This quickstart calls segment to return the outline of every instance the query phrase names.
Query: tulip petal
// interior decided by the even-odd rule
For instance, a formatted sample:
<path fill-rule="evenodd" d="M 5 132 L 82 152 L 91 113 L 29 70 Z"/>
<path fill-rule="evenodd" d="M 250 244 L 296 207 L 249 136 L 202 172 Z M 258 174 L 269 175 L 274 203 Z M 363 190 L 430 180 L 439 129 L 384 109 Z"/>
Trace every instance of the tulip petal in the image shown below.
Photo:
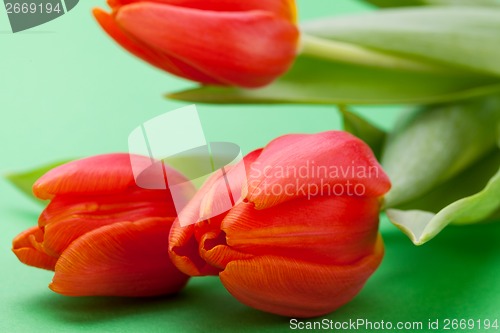
<path fill-rule="evenodd" d="M 296 21 L 296 6 L 294 0 L 247 0 L 243 1 L 227 0 L 107 0 L 110 7 L 114 9 L 134 3 L 143 2 L 151 2 L 189 8 L 213 11 L 244 11 L 259 10 L 271 12 L 278 16 L 294 22 Z"/>
<path fill-rule="evenodd" d="M 290 135 L 277 138 L 266 146 L 256 162 L 252 164 L 249 179 L 249 192 L 247 199 L 255 204 L 256 209 L 268 208 L 298 197 L 321 195 L 350 196 L 370 196 L 379 197 L 388 191 L 390 187 L 390 181 L 368 146 L 360 140 L 348 133 L 340 131 L 329 131 L 311 135 L 304 134 Z"/>
<path fill-rule="evenodd" d="M 49 171 L 36 182 L 33 187 L 33 191 L 36 196 L 41 199 L 51 199 L 56 194 L 73 194 L 90 193 L 94 194 L 105 193 L 117 193 L 122 191 L 135 183 L 130 163 L 130 158 L 128 154 L 109 154 L 105 155 L 100 155 L 73 161 L 55 168 Z M 144 163 L 150 163 L 149 159 L 144 156 Z"/>
<path fill-rule="evenodd" d="M 207 179 L 201 188 L 197 191 L 193 197 L 182 210 L 179 215 L 179 220 L 183 219 L 181 220 L 184 226 L 193 224 L 201 221 L 203 216 L 211 216 L 211 207 L 217 206 L 219 202 L 214 202 L 213 206 L 207 207 L 202 207 L 203 203 L 207 202 L 206 197 L 211 191 L 212 193 L 214 187 L 218 189 L 221 197 L 227 196 L 227 187 L 222 187 L 222 184 L 226 185 L 225 184 L 222 173 L 218 172 L 213 175 Z"/>
<path fill-rule="evenodd" d="M 373 253 L 366 257 L 350 265 L 330 266 L 273 256 L 256 257 L 249 260 L 238 260 L 229 263 L 224 271 L 220 273 L 221 281 L 230 293 L 242 303 L 260 310 L 286 316 L 303 318 L 323 315 L 333 311 L 351 300 L 361 289 L 370 275 L 374 272 L 380 263 L 383 255 L 383 245 L 380 236 Z"/>
<path fill-rule="evenodd" d="M 377 236 L 379 203 L 376 198 L 356 197 L 327 197 L 315 197 L 313 201 L 303 198 L 294 200 L 263 210 L 257 210 L 252 203 L 244 202 L 232 209 L 222 222 L 221 229 L 225 232 L 227 244 L 234 250 L 243 253 L 258 255 L 269 255 L 280 256 L 318 263 L 348 264 L 356 261 L 370 253 Z M 217 252 L 216 247 L 208 252 Z"/>
<path fill-rule="evenodd" d="M 192 224 L 185 227 L 181 227 L 179 221 L 177 219 L 171 229 L 169 239 L 169 254 L 173 263 L 179 270 L 185 274 L 193 276 L 218 275 L 220 269 L 212 266 L 205 262 L 201 257 L 199 253 L 199 244 L 195 234 L 195 225 Z"/>
<path fill-rule="evenodd" d="M 231 247 L 227 246 L 225 233 L 220 231 L 220 227 L 215 230 L 209 231 L 203 234 L 199 242 L 199 251 L 200 255 L 208 264 L 221 270 L 223 270 L 229 262 L 236 260 L 241 260 L 253 258 L 254 255 L 236 251 Z"/>
<path fill-rule="evenodd" d="M 169 72 L 173 74 L 187 79 L 209 84 L 220 84 L 220 82 L 195 69 L 183 62 L 173 57 L 170 57 L 147 46 L 132 36 L 123 31 L 116 22 L 113 16 L 100 9 L 97 8 L 93 10 L 93 14 L 97 21 L 106 33 L 125 49 L 131 53 L 156 67 Z"/>
<path fill-rule="evenodd" d="M 140 2 L 121 7 L 116 14 L 117 23 L 127 32 L 151 47 L 181 60 L 202 72 L 226 84 L 248 87 L 258 87 L 269 83 L 282 74 L 290 67 L 296 55 L 299 34 L 297 28 L 291 23 L 270 13 L 262 11 L 236 12 L 220 12 L 199 10 L 149 2 Z M 220 27 L 231 27 L 225 29 Z"/>
<path fill-rule="evenodd" d="M 221 221 L 225 214 L 213 217 L 204 221 L 198 222 L 202 216 L 212 216 L 211 209 L 221 200 L 220 198 L 227 195 L 227 188 L 224 181 L 221 177 L 221 173 L 216 173 L 205 182 L 203 186 L 195 195 L 183 210 L 181 214 L 184 221 L 191 221 L 187 226 L 182 227 L 179 220 L 176 220 L 171 228 L 169 240 L 169 252 L 172 262 L 183 272 L 191 276 L 212 275 L 218 275 L 220 267 L 207 262 L 200 256 L 200 252 L 205 251 L 205 245 L 201 238 L 206 237 L 203 233 L 215 230 L 220 230 Z M 262 150 L 258 149 L 245 156 L 242 165 L 241 161 L 235 168 L 240 168 L 244 165 L 247 171 L 252 163 L 258 158 Z M 230 184 L 233 193 L 237 192 L 243 186 L 243 181 Z M 212 200 L 205 199 L 208 195 Z"/>
<path fill-rule="evenodd" d="M 109 154 L 99 155 L 70 162 L 55 168 L 51 170 L 37 180 L 33 186 L 33 191 L 36 196 L 41 199 L 51 199 L 56 195 L 90 195 L 94 196 L 104 194 L 114 194 L 121 193 L 130 188 L 138 188 L 136 184 L 130 160 L 131 155 L 124 153 L 119 153 L 115 154 Z M 134 161 L 137 169 L 142 169 L 146 170 L 151 164 L 151 159 L 144 156 L 134 155 Z M 186 178 L 173 169 L 169 173 L 186 182 Z"/>
<path fill-rule="evenodd" d="M 110 195 L 59 195 L 55 197 L 41 214 L 39 220 L 39 227 L 44 229 L 43 251 L 52 256 L 58 257 L 76 239 L 88 232 L 103 226 L 119 222 L 134 221 L 149 217 L 160 217 L 174 220 L 177 214 L 169 192 L 164 190 L 148 190 L 131 188 L 123 192 Z"/>
<path fill-rule="evenodd" d="M 245 197 L 247 192 L 247 184 L 246 179 L 236 179 L 232 177 L 230 183 L 226 185 L 226 180 L 222 172 L 217 172 L 210 177 L 196 193 L 183 209 L 180 215 L 183 221 L 183 225 L 192 224 L 208 218 L 215 215 L 214 211 L 221 211 L 220 206 L 224 207 L 228 196 L 228 185 L 231 193 L 241 193 L 239 200 Z M 243 166 L 248 174 L 250 170 L 251 164 L 256 160 L 261 153 L 263 149 L 258 149 L 251 152 L 244 157 L 243 161 L 235 165 L 229 172 L 237 176 L 245 176 L 242 170 Z"/>
<path fill-rule="evenodd" d="M 43 231 L 38 227 L 32 227 L 17 236 L 13 241 L 13 246 L 12 250 L 21 262 L 27 265 L 54 271 L 57 260 L 57 258 L 49 256 L 40 250 L 39 246 L 35 246 L 34 242 L 41 242 L 43 239 Z"/>
<path fill-rule="evenodd" d="M 133 189 L 111 195 L 69 195 L 56 196 L 45 209 L 40 216 L 39 221 L 39 226 L 44 227 L 50 223 L 55 223 L 62 220 L 88 216 L 90 218 L 98 218 L 123 220 L 137 220 L 144 217 L 176 217 L 176 211 L 169 192 L 162 190 L 154 190 Z"/>
<path fill-rule="evenodd" d="M 128 216 L 128 212 L 123 212 L 123 213 L 115 216 L 85 215 L 77 215 L 73 217 L 49 223 L 44 229 L 45 236 L 44 234 L 43 248 L 46 253 L 53 256 L 60 256 L 69 245 L 80 237 L 87 233 L 102 227 L 116 223 L 127 222 L 131 222 L 149 215 L 146 214 L 142 216 L 137 212 L 131 216 Z M 174 220 L 174 218 L 169 218 L 170 222 Z M 159 217 L 165 217 L 161 215 L 155 215 Z"/>
<path fill-rule="evenodd" d="M 55 275 L 50 287 L 55 292 L 70 296 L 129 296 L 134 297 L 153 296 L 173 293 L 178 291 L 186 284 L 188 277 L 177 270 L 170 261 L 168 255 L 168 235 L 171 222 L 165 219 L 157 218 L 151 218 L 132 223 L 128 222 L 118 223 L 100 228 L 86 234 L 71 244 L 69 248 L 62 254 L 55 268 Z"/>

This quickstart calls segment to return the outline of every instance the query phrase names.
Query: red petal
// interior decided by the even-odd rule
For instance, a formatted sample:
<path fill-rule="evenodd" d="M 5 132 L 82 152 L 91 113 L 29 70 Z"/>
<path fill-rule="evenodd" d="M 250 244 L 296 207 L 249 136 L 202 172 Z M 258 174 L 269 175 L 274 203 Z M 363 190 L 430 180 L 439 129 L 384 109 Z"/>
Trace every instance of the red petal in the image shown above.
<path fill-rule="evenodd" d="M 149 47 L 132 36 L 123 31 L 116 22 L 113 16 L 100 9 L 93 9 L 93 15 L 106 33 L 125 49 L 131 53 L 156 67 L 169 72 L 175 75 L 191 80 L 201 82 L 207 84 L 219 84 L 220 82 L 202 73 L 176 58 L 167 55 L 154 49 Z"/>
<path fill-rule="evenodd" d="M 154 219 L 145 219 L 135 223 L 124 222 L 103 227 L 86 234 L 73 243 L 61 256 L 55 268 L 55 275 L 50 287 L 54 291 L 61 294 L 72 296 L 129 296 L 136 297 L 162 295 L 177 292 L 186 284 L 188 277 L 177 270 L 170 261 L 168 255 L 168 235 L 170 227 L 170 222 L 164 219 L 156 218 Z"/>
<path fill-rule="evenodd" d="M 227 246 L 225 233 L 217 229 L 217 230 L 204 233 L 201 238 L 199 248 L 200 255 L 208 264 L 221 270 L 222 270 L 232 261 L 250 259 L 254 257 L 254 255 L 238 251 L 229 246 Z"/>
<path fill-rule="evenodd" d="M 347 264 L 358 260 L 372 251 L 373 245 L 377 237 L 379 204 L 377 198 L 341 197 L 318 197 L 311 200 L 303 199 L 294 200 L 263 210 L 256 210 L 252 203 L 242 203 L 233 208 L 223 220 L 221 228 L 226 233 L 226 242 L 232 249 L 242 253 L 257 255 L 271 255 L 287 257 L 291 259 L 320 263 L 337 264 Z M 209 252 L 217 252 L 216 248 Z"/>
<path fill-rule="evenodd" d="M 143 2 L 151 2 L 189 8 L 214 11 L 240 11 L 261 10 L 271 12 L 281 17 L 294 22 L 296 19 L 296 6 L 294 0 L 247 0 L 243 1 L 227 0 L 107 0 L 110 7 L 115 8 L 134 3 Z"/>
<path fill-rule="evenodd" d="M 328 131 L 312 135 L 288 135 L 277 138 L 266 146 L 256 162 L 252 164 L 249 179 L 249 189 L 248 200 L 254 203 L 257 209 L 269 208 L 278 204 L 298 197 L 322 195 L 357 195 L 362 192 L 364 196 L 380 197 L 390 189 L 390 182 L 368 146 L 357 138 L 345 132 L 337 131 Z"/>
<path fill-rule="evenodd" d="M 130 158 L 129 154 L 108 154 L 95 156 L 67 163 L 51 170 L 43 176 L 34 184 L 33 189 L 34 194 L 41 199 L 51 199 L 55 194 L 98 193 L 114 193 L 122 191 L 135 183 L 130 163 Z M 144 157 L 144 163 L 149 163 L 149 158 Z"/>
<path fill-rule="evenodd" d="M 199 10 L 147 2 L 142 2 L 121 7 L 116 16 L 116 20 L 121 27 L 136 38 L 159 51 L 174 56 L 211 77 L 216 78 L 223 83 L 247 87 L 256 87 L 268 84 L 287 70 L 295 59 L 298 39 L 298 30 L 293 24 L 270 13 L 260 11 L 238 12 L 219 12 Z"/>
<path fill-rule="evenodd" d="M 383 255 L 383 246 L 380 238 L 372 254 L 350 265 L 335 266 L 304 262 L 296 260 L 273 256 L 256 257 L 249 260 L 241 260 L 230 262 L 220 276 L 222 282 L 229 292 L 240 301 L 245 304 L 260 310 L 290 317 L 311 317 L 320 316 L 331 312 L 348 302 L 359 292 L 368 278 L 376 269 L 380 263 Z"/>
<path fill-rule="evenodd" d="M 53 169 L 48 172 L 35 182 L 33 189 L 34 194 L 41 199 L 51 199 L 56 195 L 85 195 L 89 194 L 94 196 L 104 194 L 117 194 L 131 188 L 137 189 L 133 172 L 130 160 L 131 155 L 127 154 L 106 154 L 73 161 Z M 147 157 L 134 155 L 134 159 L 137 169 L 147 169 L 151 164 L 151 159 Z M 188 181 L 179 172 L 172 171 L 168 173 L 175 175 L 184 181 Z M 165 195 L 166 191 L 159 191 L 159 195 Z"/>
<path fill-rule="evenodd" d="M 17 236 L 13 241 L 13 251 L 20 261 L 26 265 L 49 270 L 54 270 L 57 260 L 57 258 L 52 257 L 41 251 L 41 247 L 39 244 L 43 239 L 43 231 L 38 227 L 32 227 Z"/>
<path fill-rule="evenodd" d="M 217 172 L 208 179 L 188 203 L 180 214 L 180 219 L 182 219 L 183 225 L 192 224 L 216 215 L 214 211 L 221 211 L 220 206 L 227 207 L 228 195 L 228 189 L 225 178 L 222 172 Z M 261 154 L 262 149 L 258 149 L 248 154 L 244 157 L 243 162 L 240 162 L 227 172 L 227 174 L 244 177 L 243 165 L 247 173 L 250 171 L 251 165 Z M 238 198 L 233 197 L 235 203 L 239 200 L 245 199 L 247 188 L 246 179 L 239 179 L 236 177 L 228 176 L 231 193 L 241 193 Z"/>
<path fill-rule="evenodd" d="M 58 256 L 75 240 L 88 232 L 104 226 L 119 222 L 134 222 L 149 217 L 158 217 L 167 218 L 173 221 L 176 215 L 172 203 L 168 204 L 168 198 L 163 198 L 163 202 L 146 201 L 140 202 L 134 202 L 132 196 L 129 203 L 125 200 L 114 203 L 107 202 L 103 199 L 118 199 L 113 197 L 108 198 L 99 198 L 94 202 L 89 202 L 72 205 L 68 204 L 69 200 L 55 198 L 41 216 L 39 226 L 44 226 L 44 234 L 43 246 L 46 253 L 54 256 Z M 58 208 L 53 208 L 53 204 L 59 206 Z M 60 205 L 61 201 L 67 205 Z"/>
<path fill-rule="evenodd" d="M 191 276 L 218 275 L 220 270 L 209 265 L 200 257 L 199 250 L 199 245 L 195 235 L 195 225 L 189 225 L 185 227 L 181 227 L 178 220 L 174 222 L 174 223 L 171 229 L 169 239 L 169 255 L 174 265 L 182 272 Z"/>
<path fill-rule="evenodd" d="M 220 269 L 206 262 L 200 255 L 200 248 L 205 246 L 204 241 L 200 241 L 202 237 L 206 237 L 205 232 L 216 230 L 220 233 L 220 224 L 223 217 L 227 212 L 217 216 L 213 216 L 213 210 L 228 194 L 228 190 L 225 181 L 222 177 L 222 173 L 216 173 L 205 182 L 202 187 L 195 195 L 179 215 L 179 217 L 186 226 L 182 227 L 179 220 L 176 220 L 171 228 L 169 253 L 174 264 L 183 272 L 191 276 L 212 275 L 218 275 Z M 257 150 L 245 156 L 244 161 L 233 167 L 240 169 L 245 165 L 248 171 L 248 167 L 259 155 L 262 150 Z M 243 179 L 239 182 L 235 181 L 230 184 L 232 193 L 236 193 L 242 191 Z M 199 222 L 204 216 L 211 216 L 208 220 Z"/>
<path fill-rule="evenodd" d="M 164 190 L 153 190 L 131 189 L 123 192 L 110 195 L 74 195 L 58 196 L 53 199 L 40 216 L 39 221 L 39 226 L 44 228 L 47 224 L 86 215 L 90 218 L 103 218 L 105 219 L 116 218 L 121 221 L 127 220 L 132 221 L 147 217 L 157 217 L 176 218 L 176 211 L 169 192 Z"/>

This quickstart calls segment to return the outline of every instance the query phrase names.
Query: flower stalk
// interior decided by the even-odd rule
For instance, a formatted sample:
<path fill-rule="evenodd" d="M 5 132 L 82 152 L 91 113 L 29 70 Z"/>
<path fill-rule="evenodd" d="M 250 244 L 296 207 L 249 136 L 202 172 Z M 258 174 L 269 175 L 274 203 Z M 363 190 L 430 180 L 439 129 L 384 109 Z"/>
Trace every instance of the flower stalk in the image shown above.
<path fill-rule="evenodd" d="M 349 43 L 314 36 L 302 33 L 300 41 L 299 52 L 300 54 L 324 60 L 383 69 L 428 73 L 449 73 L 453 72 L 448 67 L 419 60 L 415 60 L 384 52 Z"/>

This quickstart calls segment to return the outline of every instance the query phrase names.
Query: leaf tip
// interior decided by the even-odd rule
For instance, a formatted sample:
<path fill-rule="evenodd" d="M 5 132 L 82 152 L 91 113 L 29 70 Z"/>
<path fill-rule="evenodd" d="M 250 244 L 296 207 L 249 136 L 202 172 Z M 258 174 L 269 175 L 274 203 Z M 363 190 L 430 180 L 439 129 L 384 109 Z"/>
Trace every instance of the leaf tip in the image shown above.
<path fill-rule="evenodd" d="M 434 213 L 416 210 L 405 211 L 396 209 L 388 209 L 386 212 L 387 216 L 391 222 L 393 224 L 411 239 L 414 245 L 418 246 L 422 245 L 434 237 L 427 229 L 430 222 L 431 222 L 435 215 Z"/>

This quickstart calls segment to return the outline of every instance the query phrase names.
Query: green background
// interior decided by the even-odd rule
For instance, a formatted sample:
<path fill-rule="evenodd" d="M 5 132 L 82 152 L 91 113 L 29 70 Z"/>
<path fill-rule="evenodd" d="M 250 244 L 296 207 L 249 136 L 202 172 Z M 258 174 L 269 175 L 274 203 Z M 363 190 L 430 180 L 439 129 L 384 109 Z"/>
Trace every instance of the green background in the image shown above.
<path fill-rule="evenodd" d="M 187 104 L 162 99 L 162 93 L 193 87 L 192 83 L 172 77 L 155 69 L 126 53 L 112 42 L 99 28 L 90 14 L 91 7 L 105 5 L 100 1 L 93 4 L 82 0 L 72 11 L 58 19 L 23 33 L 11 34 L 5 9 L 0 8 L 0 172 L 21 171 L 56 160 L 119 151 L 127 151 L 127 139 L 130 132 L 141 123 L 158 115 Z M 52 273 L 21 265 L 10 251 L 12 238 L 24 229 L 34 225 L 42 208 L 0 179 L 0 332 L 66 332 L 70 331 L 129 332 L 267 332 L 290 331 L 288 319 L 260 312 L 240 304 L 227 293 L 216 278 L 201 278 L 192 280 L 186 289 L 176 296 L 154 299 L 68 298 L 57 295 L 47 289 Z M 430 243 L 418 248 L 384 219 L 382 229 L 386 245 L 386 255 L 381 267 L 368 282 L 362 292 L 350 303 L 327 317 L 336 321 L 364 318 L 374 321 L 423 321 L 450 318 L 496 319 L 500 317 L 500 225 L 496 224 L 468 227 L 450 227 Z M 314 132 L 341 128 L 340 118 L 332 106 L 232 106 L 198 105 L 206 136 L 209 141 L 230 141 L 239 144 L 245 152 L 261 146 L 277 136 L 292 132 Z M 365 11 L 371 8 L 353 0 L 300 0 L 299 5 L 301 19 L 340 15 Z M 385 128 L 390 128 L 401 107 L 363 107 L 355 110 Z"/>

